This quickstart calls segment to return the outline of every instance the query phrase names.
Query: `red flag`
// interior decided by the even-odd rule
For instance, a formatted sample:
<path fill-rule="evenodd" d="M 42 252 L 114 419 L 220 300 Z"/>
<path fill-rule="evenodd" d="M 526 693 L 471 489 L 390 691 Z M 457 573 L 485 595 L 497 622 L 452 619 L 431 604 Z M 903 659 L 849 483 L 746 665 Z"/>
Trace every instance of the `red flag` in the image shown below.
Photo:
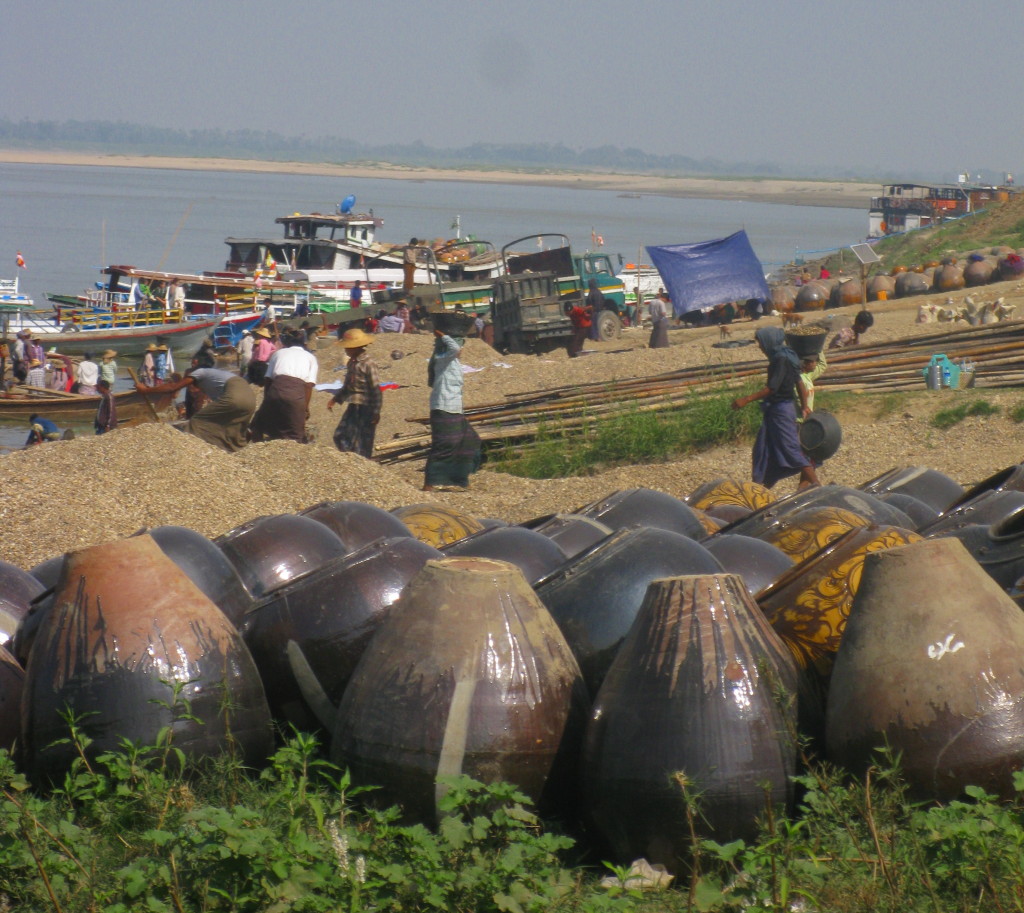
<path fill-rule="evenodd" d="M 16 256 L 16 261 L 17 267 L 22 268 L 27 268 L 26 263 L 22 254 L 20 251 L 17 251 Z"/>

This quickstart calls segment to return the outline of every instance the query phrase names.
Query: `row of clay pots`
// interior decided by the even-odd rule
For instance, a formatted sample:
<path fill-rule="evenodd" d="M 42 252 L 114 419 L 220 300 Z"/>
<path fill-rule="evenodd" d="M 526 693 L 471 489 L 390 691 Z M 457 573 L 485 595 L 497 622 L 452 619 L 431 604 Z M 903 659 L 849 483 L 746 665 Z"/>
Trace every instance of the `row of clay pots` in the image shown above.
<path fill-rule="evenodd" d="M 381 799 L 400 802 L 411 817 L 431 821 L 447 773 L 513 781 L 551 812 L 575 816 L 579 795 L 571 786 L 583 755 L 586 817 L 624 862 L 638 854 L 671 864 L 680 846 L 664 822 L 666 773 L 675 771 L 706 798 L 705 816 L 716 840 L 749 834 L 763 803 L 762 780 L 783 800 L 795 761 L 792 724 L 765 705 L 769 680 L 796 696 L 805 733 L 827 740 L 834 761 L 851 764 L 842 749 L 855 735 L 835 735 L 832 692 L 869 557 L 917 542 L 930 526 L 941 534 L 976 527 L 980 511 L 1004 524 L 994 538 L 1013 541 L 1017 527 L 992 504 L 1016 492 L 1024 472 L 1013 466 L 970 492 L 930 469 L 893 470 L 857 490 L 825 485 L 776 502 L 762 487 L 723 479 L 701 487 L 685 502 L 643 488 L 618 492 L 568 515 L 540 518 L 520 528 L 481 522 L 435 505 L 413 505 L 391 514 L 349 501 L 247 523 L 214 542 L 171 528 L 66 556 L 50 594 L 25 581 L 10 588 L 8 617 L 21 616 L 11 644 L 28 661 L 24 673 L 13 655 L 0 656 L 0 706 L 21 705 L 20 759 L 33 778 L 58 777 L 72 758 L 59 744 L 65 704 L 99 735 L 96 751 L 112 747 L 121 736 L 146 743 L 174 719 L 174 700 L 189 699 L 206 726 L 177 723 L 175 737 L 190 759 L 222 751 L 229 732 L 251 764 L 269 751 L 270 719 L 325 732 L 332 758 L 382 786 Z M 993 738 L 965 750 L 973 762 L 943 770 L 942 790 L 1008 762 L 991 758 Z M 1015 559 L 1007 553 L 998 563 L 999 580 L 951 538 L 943 539 L 1004 603 Z M 866 730 L 855 738 L 897 741 L 910 722 L 894 717 L 883 730 Z M 621 809 L 644 806 L 646 812 L 623 833 Z M 650 772 L 649 779 L 627 779 L 631 764 Z M 925 793 L 939 781 L 917 779 L 913 784 Z M 22 675 L 20 700 L 8 681 Z M 1003 743 L 1017 745 L 1011 725 Z M 172 680 L 188 684 L 176 695 Z"/>

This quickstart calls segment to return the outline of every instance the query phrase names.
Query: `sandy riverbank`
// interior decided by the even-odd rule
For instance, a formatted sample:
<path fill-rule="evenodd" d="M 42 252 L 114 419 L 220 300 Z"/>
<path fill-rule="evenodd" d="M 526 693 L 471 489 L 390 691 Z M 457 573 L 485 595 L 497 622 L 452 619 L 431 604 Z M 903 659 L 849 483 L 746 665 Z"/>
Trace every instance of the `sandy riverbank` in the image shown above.
<path fill-rule="evenodd" d="M 879 185 L 854 182 L 740 178 L 734 179 L 657 176 L 646 174 L 603 174 L 588 172 L 486 170 L 474 169 L 417 168 L 384 163 L 337 164 L 296 162 L 272 162 L 218 158 L 192 158 L 21 150 L 0 150 L 0 162 L 33 164 L 276 173 L 428 181 L 459 181 L 606 190 L 632 194 L 650 194 L 677 197 L 866 209 Z"/>

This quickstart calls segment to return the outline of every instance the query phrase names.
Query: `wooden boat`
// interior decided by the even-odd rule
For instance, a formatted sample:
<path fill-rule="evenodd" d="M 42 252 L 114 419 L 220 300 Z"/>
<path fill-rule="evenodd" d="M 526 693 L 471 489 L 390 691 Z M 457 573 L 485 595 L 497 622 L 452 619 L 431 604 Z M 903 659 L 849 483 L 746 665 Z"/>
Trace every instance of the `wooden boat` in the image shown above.
<path fill-rule="evenodd" d="M 110 319 L 122 315 L 109 315 L 105 320 L 98 318 L 84 322 L 81 329 L 44 334 L 40 336 L 47 347 L 56 347 L 62 354 L 77 355 L 88 353 L 96 354 L 106 349 L 113 349 L 121 356 L 141 356 L 150 344 L 167 345 L 172 352 L 190 355 L 197 350 L 206 338 L 212 336 L 222 320 L 222 316 L 215 316 L 210 319 L 185 320 L 176 322 L 150 323 L 134 323 L 130 325 L 118 325 L 123 321 Z"/>
<path fill-rule="evenodd" d="M 26 424 L 31 415 L 38 414 L 58 424 L 78 424 L 91 422 L 96 414 L 100 400 L 100 396 L 81 396 L 73 394 L 48 395 L 41 393 L 34 395 L 31 391 L 0 394 L 0 422 Z M 135 390 L 114 394 L 119 424 L 153 420 L 153 414 L 144 396 Z M 174 393 L 148 393 L 148 399 L 157 413 L 169 408 L 174 398 Z"/>

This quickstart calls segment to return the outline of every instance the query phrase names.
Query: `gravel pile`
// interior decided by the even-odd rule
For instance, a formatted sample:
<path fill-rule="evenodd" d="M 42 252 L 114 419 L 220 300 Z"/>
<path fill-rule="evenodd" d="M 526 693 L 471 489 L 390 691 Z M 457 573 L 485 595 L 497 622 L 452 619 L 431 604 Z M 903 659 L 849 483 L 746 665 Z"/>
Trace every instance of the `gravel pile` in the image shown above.
<path fill-rule="evenodd" d="M 651 487 L 683 498 L 705 481 L 725 476 L 749 478 L 749 446 L 721 447 L 678 462 L 622 467 L 581 479 L 525 480 L 485 470 L 473 476 L 470 491 L 422 493 L 422 463 L 383 466 L 334 450 L 331 436 L 342 409 L 327 410 L 329 395 L 317 392 L 311 405 L 311 424 L 318 438 L 310 447 L 282 442 L 253 445 L 231 456 L 167 426 L 141 425 L 107 435 L 54 443 L 0 457 L 0 487 L 7 495 L 0 507 L 1 558 L 25 568 L 61 552 L 124 537 L 144 527 L 171 524 L 186 526 L 213 537 L 259 515 L 298 511 L 323 500 L 361 500 L 387 509 L 415 503 L 442 502 L 472 515 L 518 522 L 548 513 L 570 511 L 620 488 Z M 858 485 L 894 466 L 924 465 L 945 472 L 966 486 L 1024 458 L 1024 425 L 1011 421 L 1006 413 L 1024 402 L 1024 391 L 985 392 L 986 399 L 1002 408 L 996 416 L 968 419 L 943 432 L 928 424 L 935 411 L 974 396 L 971 391 L 926 392 L 922 379 L 921 391 L 897 395 L 882 412 L 876 397 L 843 409 L 844 444 L 819 473 L 824 483 Z M 628 330 L 615 343 L 587 343 L 594 353 L 571 361 L 562 351 L 541 357 L 500 355 L 477 340 L 468 340 L 462 362 L 480 370 L 466 376 L 466 400 L 469 406 L 499 401 L 507 395 L 561 386 L 646 376 L 697 364 L 755 361 L 761 357 L 754 345 L 715 347 L 721 338 L 717 328 L 672 330 L 670 349 L 649 350 L 646 330 Z M 372 350 L 382 369 L 382 378 L 401 387 L 386 392 L 378 442 L 425 427 L 408 420 L 427 418 L 426 362 L 432 346 L 432 336 L 379 336 Z M 879 306 L 870 339 L 879 341 L 938 331 L 938 326 L 914 324 L 919 298 Z M 341 349 L 331 341 L 317 351 L 324 383 L 341 378 Z M 734 323 L 728 342 L 752 339 L 757 323 Z M 833 320 L 847 319 L 855 307 L 827 312 Z M 779 495 L 795 490 L 795 478 L 777 485 Z M 992 291 L 992 295 L 1022 296 L 1015 286 Z M 404 357 L 392 361 L 390 351 L 400 351 Z"/>

